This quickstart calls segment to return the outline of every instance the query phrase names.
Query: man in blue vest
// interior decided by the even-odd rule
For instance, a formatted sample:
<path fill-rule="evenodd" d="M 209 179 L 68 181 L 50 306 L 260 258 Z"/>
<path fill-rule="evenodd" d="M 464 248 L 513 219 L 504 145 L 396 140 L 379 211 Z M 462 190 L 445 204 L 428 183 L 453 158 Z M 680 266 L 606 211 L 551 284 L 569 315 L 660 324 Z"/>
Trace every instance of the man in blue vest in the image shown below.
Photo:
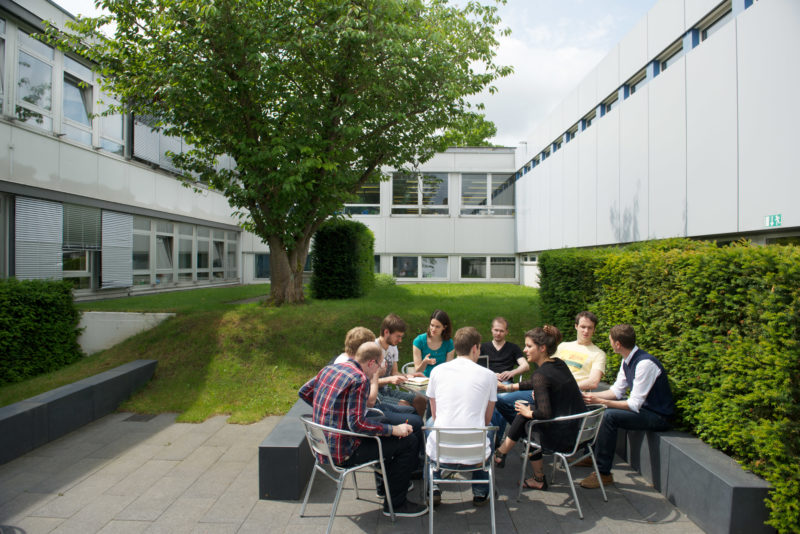
<path fill-rule="evenodd" d="M 607 407 L 597 442 L 596 459 L 603 485 L 613 484 L 613 477 L 611 471 L 616 446 L 618 429 L 663 431 L 669 429 L 675 408 L 665 369 L 657 359 L 637 346 L 633 326 L 626 324 L 618 324 L 610 329 L 609 338 L 613 351 L 623 358 L 615 383 L 608 391 L 583 394 L 586 404 L 602 404 Z M 599 488 L 599 482 L 595 472 L 580 482 L 583 488 Z M 628 399 L 624 398 L 626 390 L 631 390 Z"/>

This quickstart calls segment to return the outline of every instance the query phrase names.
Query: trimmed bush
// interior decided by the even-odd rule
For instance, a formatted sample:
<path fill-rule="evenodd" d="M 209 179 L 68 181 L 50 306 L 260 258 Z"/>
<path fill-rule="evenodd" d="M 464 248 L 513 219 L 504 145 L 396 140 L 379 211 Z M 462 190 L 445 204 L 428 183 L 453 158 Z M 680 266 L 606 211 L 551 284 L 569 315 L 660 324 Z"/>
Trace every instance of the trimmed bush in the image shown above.
<path fill-rule="evenodd" d="M 325 223 L 315 234 L 312 253 L 313 271 L 311 282 L 312 295 L 316 298 L 329 299 L 358 298 L 369 292 L 374 284 L 374 235 L 364 224 L 356 221 L 334 219 Z"/>
<path fill-rule="evenodd" d="M 800 248 L 789 246 L 755 246 L 742 242 L 718 249 L 713 243 L 676 241 L 635 246 L 606 256 L 602 262 L 593 264 L 594 289 L 585 284 L 582 299 L 601 317 L 604 327 L 597 337 L 599 347 L 609 349 L 604 333 L 610 325 L 625 322 L 635 325 L 638 344 L 659 357 L 667 369 L 679 411 L 678 425 L 730 455 L 774 486 L 767 503 L 771 510 L 770 524 L 781 532 L 795 531 L 800 508 L 800 386 Z M 585 252 L 571 254 L 579 268 L 587 261 Z M 620 357 L 609 355 L 609 373 L 615 373 Z M 560 251 L 560 263 L 569 263 L 570 251 Z M 557 273 L 570 272 L 566 267 L 560 267 Z"/>
<path fill-rule="evenodd" d="M 27 378 L 59 369 L 79 359 L 83 355 L 77 342 L 79 331 L 77 327 L 80 317 L 74 305 L 70 282 L 58 281 L 19 281 L 15 279 L 2 279 L 0 283 L 0 384 L 22 381 Z"/>

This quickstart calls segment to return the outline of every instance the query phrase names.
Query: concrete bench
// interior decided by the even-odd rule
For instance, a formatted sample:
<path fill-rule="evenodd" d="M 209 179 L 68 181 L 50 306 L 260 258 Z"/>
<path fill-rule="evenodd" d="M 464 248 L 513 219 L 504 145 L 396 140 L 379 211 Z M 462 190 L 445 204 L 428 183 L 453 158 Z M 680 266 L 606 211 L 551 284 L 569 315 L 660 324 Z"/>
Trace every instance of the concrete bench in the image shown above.
<path fill-rule="evenodd" d="M 313 468 L 314 460 L 305 437 L 304 427 L 300 420 L 301 415 L 311 413 L 311 407 L 299 398 L 292 408 L 280 421 L 259 446 L 259 498 L 266 500 L 300 500 Z"/>
<path fill-rule="evenodd" d="M 114 411 L 118 405 L 150 380 L 156 368 L 157 360 L 136 360 L 99 374 L 4 407 L 0 408 L 0 464 L 5 463 Z"/>
<path fill-rule="evenodd" d="M 764 522 L 770 517 L 764 501 L 771 487 L 766 481 L 745 470 L 731 458 L 694 437 L 678 431 L 663 432 L 625 431 L 620 430 L 616 453 L 624 458 L 670 501 L 706 532 L 713 533 L 748 533 L 775 532 Z"/>

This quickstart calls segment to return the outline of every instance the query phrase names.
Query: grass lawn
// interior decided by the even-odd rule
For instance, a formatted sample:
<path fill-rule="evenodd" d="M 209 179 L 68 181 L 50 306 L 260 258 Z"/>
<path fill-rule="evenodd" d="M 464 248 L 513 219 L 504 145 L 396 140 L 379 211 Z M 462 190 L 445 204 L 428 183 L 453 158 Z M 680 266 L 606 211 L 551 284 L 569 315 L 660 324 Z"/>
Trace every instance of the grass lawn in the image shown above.
<path fill-rule="evenodd" d="M 332 358 L 341 352 L 346 331 L 359 324 L 377 332 L 382 319 L 388 312 L 396 312 L 410 325 L 400 349 L 401 364 L 411 360 L 413 338 L 425 330 L 431 312 L 438 307 L 447 311 L 456 328 L 469 325 L 477 327 L 486 340 L 490 339 L 490 321 L 494 316 L 503 315 L 510 321 L 509 340 L 522 345 L 525 330 L 540 325 L 538 291 L 523 286 L 494 284 L 420 284 L 379 288 L 363 299 L 331 301 L 309 299 L 308 304 L 275 308 L 256 303 L 232 304 L 236 300 L 267 294 L 266 285 L 196 290 L 84 303 L 79 304 L 80 310 L 178 312 L 177 316 L 112 348 L 92 356 L 59 371 L 0 388 L 0 406 L 15 402 L 139 358 L 157 359 L 159 363 L 153 380 L 121 406 L 121 410 L 143 413 L 179 412 L 179 421 L 198 422 L 217 414 L 229 414 L 232 423 L 251 423 L 269 415 L 285 413 L 296 400 L 298 388 Z"/>

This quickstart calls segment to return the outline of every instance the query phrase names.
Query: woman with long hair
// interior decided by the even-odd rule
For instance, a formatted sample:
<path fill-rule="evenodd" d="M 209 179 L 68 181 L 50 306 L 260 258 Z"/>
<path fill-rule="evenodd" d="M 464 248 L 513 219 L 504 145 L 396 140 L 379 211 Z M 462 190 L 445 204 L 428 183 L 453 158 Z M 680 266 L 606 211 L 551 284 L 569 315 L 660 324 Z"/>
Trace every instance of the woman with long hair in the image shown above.
<path fill-rule="evenodd" d="M 455 354 L 452 336 L 452 323 L 447 313 L 441 310 L 435 310 L 431 315 L 427 332 L 416 337 L 413 342 L 413 358 L 416 372 L 422 372 L 425 376 L 429 376 L 434 366 L 452 360 Z"/>
<path fill-rule="evenodd" d="M 560 331 L 555 326 L 546 325 L 526 332 L 524 352 L 528 361 L 537 367 L 528 380 L 515 384 L 503 385 L 499 388 L 504 391 L 516 390 L 532 390 L 531 402 L 518 400 L 514 405 L 517 414 L 509 429 L 506 439 L 495 452 L 497 467 L 504 467 L 506 454 L 511 451 L 518 440 L 526 435 L 526 423 L 532 419 L 546 419 L 586 412 L 586 408 L 579 388 L 565 361 L 553 357 L 562 338 Z M 560 450 L 569 446 L 574 442 L 578 429 L 577 425 L 563 424 L 557 425 L 537 425 L 535 432 L 539 434 L 537 441 L 549 449 Z M 538 451 L 530 456 L 533 476 L 524 481 L 523 486 L 532 489 L 547 490 L 547 483 L 543 470 L 542 453 Z"/>

